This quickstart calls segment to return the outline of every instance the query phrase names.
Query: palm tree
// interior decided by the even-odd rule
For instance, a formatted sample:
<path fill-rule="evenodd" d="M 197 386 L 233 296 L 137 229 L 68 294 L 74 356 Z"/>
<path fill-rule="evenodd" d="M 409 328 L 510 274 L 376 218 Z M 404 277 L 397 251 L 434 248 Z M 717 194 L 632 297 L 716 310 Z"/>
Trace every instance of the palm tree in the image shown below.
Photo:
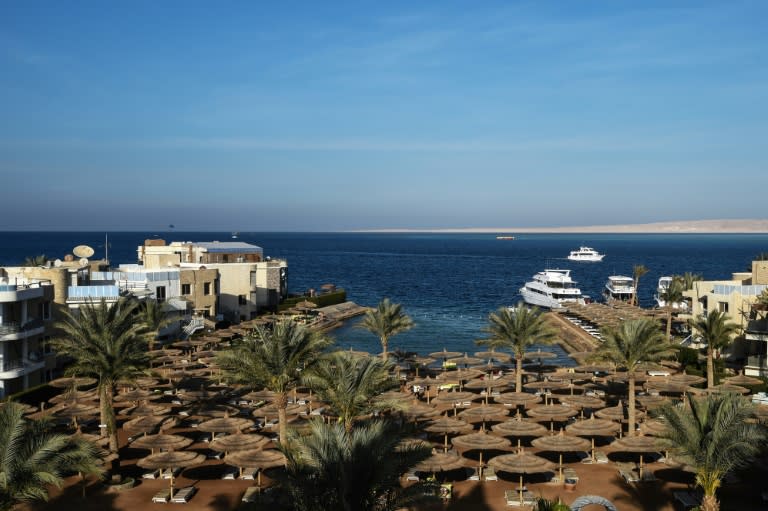
<path fill-rule="evenodd" d="M 168 310 L 164 304 L 153 299 L 149 299 L 142 302 L 138 310 L 140 315 L 141 320 L 144 324 L 147 330 L 146 335 L 148 346 L 151 352 L 154 348 L 154 343 L 160 331 L 174 321 L 168 316 Z"/>
<path fill-rule="evenodd" d="M 674 277 L 662 293 L 661 297 L 664 301 L 667 313 L 666 332 L 667 341 L 671 341 L 671 327 L 673 315 L 674 305 L 682 303 L 683 299 L 684 284 L 681 277 Z"/>
<path fill-rule="evenodd" d="M 701 487 L 704 493 L 700 510 L 705 511 L 717 511 L 719 507 L 716 492 L 724 476 L 734 469 L 746 465 L 760 450 L 767 437 L 765 427 L 751 421 L 755 406 L 751 402 L 735 394 L 709 395 L 705 399 L 688 398 L 684 407 L 669 405 L 660 410 L 661 419 L 667 426 L 661 437 L 662 446 L 668 448 L 687 464 L 695 468 L 696 484 Z"/>
<path fill-rule="evenodd" d="M 43 254 L 35 256 L 26 256 L 21 266 L 28 267 L 44 266 L 49 260 L 47 256 Z"/>
<path fill-rule="evenodd" d="M 527 349 L 534 344 L 549 344 L 556 339 L 556 334 L 547 323 L 545 318 L 537 307 L 530 309 L 524 306 L 521 301 L 514 309 L 503 307 L 496 312 L 489 315 L 489 325 L 483 330 L 488 334 L 488 338 L 475 341 L 479 345 L 494 348 L 509 348 L 513 353 L 516 360 L 516 379 L 515 392 L 522 392 L 522 362 Z"/>
<path fill-rule="evenodd" d="M 116 382 L 123 380 L 130 381 L 145 373 L 149 365 L 144 340 L 145 327 L 136 317 L 137 301 L 122 296 L 115 304 L 108 304 L 103 298 L 99 303 L 89 302 L 80 307 L 77 312 L 63 311 L 63 320 L 57 323 L 57 327 L 63 332 L 63 336 L 51 341 L 53 349 L 60 355 L 71 357 L 74 360 L 66 372 L 76 375 L 96 377 L 101 413 L 101 424 L 107 425 L 101 432 L 109 437 L 109 451 L 117 454 L 118 448 L 117 430 L 113 404 Z"/>
<path fill-rule="evenodd" d="M 9 510 L 21 501 L 47 500 L 49 484 L 61 488 L 63 480 L 67 475 L 79 472 L 84 475 L 101 475 L 103 471 L 99 466 L 104 453 L 95 444 L 80 437 L 52 433 L 49 422 L 43 421 L 31 421 L 23 418 L 23 406 L 10 402 L 4 404 L 0 410 L 0 510 Z"/>
<path fill-rule="evenodd" d="M 388 357 L 387 353 L 389 340 L 392 336 L 411 329 L 414 325 L 413 321 L 407 314 L 403 312 L 401 305 L 390 302 L 389 298 L 384 298 L 375 309 L 368 310 L 360 324 L 360 327 L 364 328 L 379 337 L 382 347 L 382 357 L 385 361 Z"/>
<path fill-rule="evenodd" d="M 277 394 L 275 402 L 278 410 L 280 441 L 286 440 L 287 426 L 286 410 L 288 403 L 288 393 L 302 382 L 304 373 L 312 369 L 318 362 L 323 351 L 332 343 L 330 339 L 293 321 L 282 321 L 275 324 L 271 330 L 260 328 L 255 329 L 253 334 L 244 338 L 231 348 L 217 355 L 217 361 L 225 374 L 237 382 L 252 386 L 263 387 Z"/>
<path fill-rule="evenodd" d="M 301 436 L 292 431 L 289 441 L 280 446 L 287 458 L 288 490 L 292 495 L 293 509 L 305 511 L 336 509 L 347 511 L 367 510 L 378 511 L 388 511 L 402 508 L 424 497 L 424 486 L 419 484 L 404 489 L 400 483 L 400 476 L 430 456 L 431 448 L 426 444 L 400 445 L 401 439 L 398 429 L 393 423 L 377 420 L 356 425 L 352 430 L 348 430 L 341 424 L 326 424 L 321 421 L 312 421 L 310 435 Z"/>
<path fill-rule="evenodd" d="M 306 375 L 305 383 L 317 393 L 321 401 L 325 402 L 338 417 L 340 422 L 350 431 L 356 418 L 379 410 L 398 407 L 395 403 L 385 403 L 375 397 L 382 393 L 398 387 L 398 383 L 390 376 L 390 371 L 393 366 L 391 362 L 375 357 L 359 357 L 343 351 L 339 351 L 324 359 L 322 363 L 317 365 Z"/>
<path fill-rule="evenodd" d="M 740 329 L 737 324 L 728 322 L 729 318 L 726 314 L 717 310 L 712 310 L 705 316 L 688 320 L 689 325 L 693 330 L 697 331 L 707 345 L 707 387 L 710 388 L 715 385 L 714 376 L 714 353 L 726 347 L 730 344 L 733 335 Z"/>
<path fill-rule="evenodd" d="M 648 268 L 641 264 L 633 265 L 633 272 L 634 286 L 635 292 L 633 298 L 632 304 L 636 306 L 639 304 L 638 298 L 639 294 L 639 284 L 640 278 L 649 272 Z"/>
<path fill-rule="evenodd" d="M 628 402 L 629 416 L 628 427 L 630 435 L 634 435 L 636 423 L 635 380 L 634 372 L 642 363 L 658 361 L 675 353 L 675 348 L 666 341 L 656 321 L 649 319 L 638 319 L 623 322 L 618 328 L 609 328 L 602 330 L 603 341 L 591 359 L 612 362 L 628 371 Z"/>

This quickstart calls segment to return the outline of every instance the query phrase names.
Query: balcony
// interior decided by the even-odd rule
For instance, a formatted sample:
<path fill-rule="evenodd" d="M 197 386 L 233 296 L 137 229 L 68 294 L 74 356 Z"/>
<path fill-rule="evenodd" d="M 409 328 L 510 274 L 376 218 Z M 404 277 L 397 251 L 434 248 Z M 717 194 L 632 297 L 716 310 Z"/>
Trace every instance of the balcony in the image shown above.
<path fill-rule="evenodd" d="M 44 297 L 43 285 L 50 285 L 50 281 L 42 281 L 20 284 L 0 284 L 0 302 L 17 302 Z"/>
<path fill-rule="evenodd" d="M 0 379 L 11 379 L 25 375 L 37 370 L 44 368 L 45 364 L 44 360 L 41 355 L 35 361 L 27 359 L 26 360 L 20 359 L 4 360 L 0 361 Z"/>
<path fill-rule="evenodd" d="M 33 337 L 33 336 L 42 334 L 45 330 L 45 325 L 41 319 L 34 319 L 26 322 L 23 326 L 15 322 L 5 322 L 0 325 L 0 341 L 10 341 Z"/>

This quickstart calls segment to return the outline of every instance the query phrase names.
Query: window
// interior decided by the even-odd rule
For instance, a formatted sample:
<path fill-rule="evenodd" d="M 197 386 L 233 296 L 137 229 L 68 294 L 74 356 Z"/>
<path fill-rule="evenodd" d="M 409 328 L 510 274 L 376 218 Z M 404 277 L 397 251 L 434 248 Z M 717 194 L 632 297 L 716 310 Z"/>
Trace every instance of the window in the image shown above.
<path fill-rule="evenodd" d="M 246 295 L 239 295 L 238 298 L 239 305 L 245 305 L 247 304 L 247 300 Z"/>
<path fill-rule="evenodd" d="M 51 318 L 51 302 L 47 301 L 45 302 L 40 303 L 40 317 L 44 320 L 50 320 Z"/>
<path fill-rule="evenodd" d="M 52 354 L 53 352 L 50 341 L 51 341 L 51 336 L 47 336 L 43 337 L 42 342 L 43 350 L 44 354 Z"/>
<path fill-rule="evenodd" d="M 205 282 L 204 285 L 204 295 L 210 295 L 211 293 L 211 283 L 209 282 Z"/>
<path fill-rule="evenodd" d="M 166 301 L 166 290 L 165 286 L 160 286 L 156 287 L 155 292 L 156 300 L 161 303 Z"/>
<path fill-rule="evenodd" d="M 718 310 L 722 313 L 728 313 L 729 311 L 729 306 L 728 302 L 718 302 Z"/>
<path fill-rule="evenodd" d="M 182 284 L 181 287 L 181 294 L 184 295 L 191 295 L 191 285 L 189 284 Z"/>

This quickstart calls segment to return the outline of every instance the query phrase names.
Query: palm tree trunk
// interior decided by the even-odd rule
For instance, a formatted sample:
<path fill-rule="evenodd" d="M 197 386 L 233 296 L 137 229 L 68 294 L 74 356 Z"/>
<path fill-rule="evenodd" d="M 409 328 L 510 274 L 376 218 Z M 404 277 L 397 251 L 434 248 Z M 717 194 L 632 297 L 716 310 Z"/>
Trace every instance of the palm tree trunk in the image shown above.
<path fill-rule="evenodd" d="M 388 340 L 385 336 L 381 338 L 382 352 L 382 358 L 385 362 L 388 358 Z"/>
<path fill-rule="evenodd" d="M 672 311 L 670 307 L 668 310 L 667 322 L 666 327 L 666 333 L 667 341 L 671 343 L 671 333 L 672 315 Z"/>
<path fill-rule="evenodd" d="M 278 409 L 278 421 L 279 441 L 282 443 L 286 441 L 287 435 L 287 416 L 286 411 L 288 403 L 288 397 L 286 392 L 281 392 L 277 394 L 276 404 Z"/>
<path fill-rule="evenodd" d="M 522 353 L 516 353 L 516 369 L 515 382 L 516 380 L 515 389 L 516 394 L 522 392 Z"/>
<path fill-rule="evenodd" d="M 113 390 L 110 384 L 106 383 L 102 383 L 100 387 L 100 402 L 101 408 L 100 413 L 101 423 L 107 427 L 102 428 L 102 436 L 106 435 L 109 439 L 109 451 L 112 453 L 118 453 L 118 437 L 113 404 Z"/>
<path fill-rule="evenodd" d="M 707 388 L 711 388 L 714 387 L 714 351 L 712 347 L 708 344 L 707 351 Z"/>
<path fill-rule="evenodd" d="M 636 384 L 634 376 L 630 376 L 628 380 L 628 436 L 634 436 L 636 432 L 636 409 L 635 388 Z"/>
<path fill-rule="evenodd" d="M 716 495 L 703 495 L 701 504 L 699 508 L 702 511 L 719 511 L 720 507 Z"/>

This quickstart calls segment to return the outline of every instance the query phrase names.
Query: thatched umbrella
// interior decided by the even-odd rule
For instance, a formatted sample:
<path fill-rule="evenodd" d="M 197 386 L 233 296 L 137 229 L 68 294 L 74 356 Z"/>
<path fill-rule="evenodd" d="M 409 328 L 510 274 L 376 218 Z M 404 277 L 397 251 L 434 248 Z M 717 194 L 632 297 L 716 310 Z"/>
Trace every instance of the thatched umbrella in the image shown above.
<path fill-rule="evenodd" d="M 518 474 L 520 475 L 519 484 L 520 503 L 523 505 L 523 478 L 524 474 L 529 474 L 546 472 L 552 470 L 554 467 L 552 463 L 545 459 L 535 455 L 526 452 L 521 448 L 518 453 L 500 455 L 493 458 L 488 462 L 488 466 L 494 468 L 495 470 Z"/>
<path fill-rule="evenodd" d="M 245 429 L 254 425 L 253 421 L 249 419 L 224 416 L 226 417 L 213 418 L 199 424 L 197 429 L 201 431 L 212 433 L 212 441 L 215 437 L 215 433 L 238 433 Z"/>
<path fill-rule="evenodd" d="M 446 417 L 441 417 L 441 418 L 430 420 L 422 429 L 427 432 L 444 434 L 444 451 L 447 452 L 448 448 L 448 434 L 454 434 L 463 433 L 473 430 L 472 425 L 463 420 Z"/>
<path fill-rule="evenodd" d="M 137 461 L 137 465 L 143 468 L 152 470 L 161 469 L 170 469 L 170 498 L 173 499 L 174 477 L 174 470 L 177 468 L 183 468 L 202 464 L 206 459 L 205 455 L 190 451 L 168 451 L 151 454 Z"/>
<path fill-rule="evenodd" d="M 436 358 L 421 356 L 417 356 L 412 359 L 412 361 L 415 367 L 415 373 L 418 378 L 419 372 L 420 367 L 429 365 L 436 361 Z"/>
<path fill-rule="evenodd" d="M 508 409 L 498 405 L 482 405 L 469 408 L 459 413 L 461 418 L 470 422 L 483 422 L 483 430 L 486 421 L 501 420 L 502 417 L 506 417 L 509 413 Z"/>
<path fill-rule="evenodd" d="M 170 418 L 165 416 L 139 416 L 133 419 L 127 421 L 123 424 L 123 428 L 127 431 L 146 434 L 155 430 L 159 427 L 161 429 L 173 427 L 177 424 L 178 420 L 174 418 Z"/>
<path fill-rule="evenodd" d="M 499 352 L 492 350 L 485 351 L 475 352 L 475 356 L 487 360 L 494 360 L 500 362 L 509 362 L 513 356 L 507 353 Z"/>
<path fill-rule="evenodd" d="M 557 396 L 560 402 L 569 406 L 581 409 L 587 408 L 590 409 L 599 409 L 605 407 L 606 404 L 604 400 L 594 396 L 580 395 L 574 395 L 572 396 Z"/>
<path fill-rule="evenodd" d="M 669 402 L 669 399 L 666 397 L 658 395 L 639 395 L 636 399 L 641 406 L 647 410 L 649 410 L 660 407 Z"/>
<path fill-rule="evenodd" d="M 554 358 L 558 356 L 552 352 L 542 351 L 539 349 L 535 351 L 524 352 L 523 358 L 529 360 L 542 360 Z"/>
<path fill-rule="evenodd" d="M 241 477 L 244 468 L 252 468 L 258 470 L 258 476 L 257 484 L 261 487 L 261 471 L 275 467 L 285 466 L 286 462 L 286 458 L 280 451 L 273 449 L 261 450 L 263 449 L 251 449 L 235 452 L 231 452 L 225 456 L 225 461 L 239 468 Z"/>
<path fill-rule="evenodd" d="M 465 466 L 465 462 L 464 458 L 452 453 L 434 452 L 429 458 L 416 465 L 415 470 L 421 472 L 430 472 L 434 474 L 439 471 L 448 471 L 457 469 Z"/>
<path fill-rule="evenodd" d="M 751 392 L 748 388 L 738 385 L 727 383 L 723 383 L 706 389 L 698 389 L 693 387 L 689 387 L 688 391 L 706 394 L 728 393 L 732 393 L 745 395 Z"/>
<path fill-rule="evenodd" d="M 49 385 L 59 388 L 77 388 L 90 386 L 96 383 L 96 378 L 88 377 L 61 377 L 63 378 L 58 378 L 49 382 Z"/>
<path fill-rule="evenodd" d="M 459 352 L 448 351 L 444 347 L 444 350 L 430 353 L 429 356 L 436 359 L 441 359 L 444 361 L 451 358 L 454 358 L 463 356 L 463 353 Z"/>
<path fill-rule="evenodd" d="M 178 450 L 186 447 L 193 443 L 192 439 L 180 435 L 170 434 L 158 434 L 154 435 L 149 435 L 138 438 L 131 443 L 131 447 L 136 447 L 150 449 L 154 453 L 155 449 L 168 450 Z"/>
<path fill-rule="evenodd" d="M 211 447 L 223 451 L 227 454 L 231 451 L 237 451 L 252 450 L 261 448 L 271 440 L 263 435 L 255 434 L 246 434 L 239 432 L 234 434 L 225 436 L 221 436 L 211 441 Z"/>
<path fill-rule="evenodd" d="M 441 414 L 441 411 L 429 405 L 419 402 L 412 402 L 408 406 L 399 412 L 406 418 L 415 420 L 433 417 Z"/>
<path fill-rule="evenodd" d="M 94 401 L 98 400 L 98 394 L 95 389 L 87 391 L 79 391 L 71 389 L 52 397 L 47 401 L 51 404 L 60 404 L 67 405 L 73 403 L 79 402 L 81 403 L 89 401 Z"/>
<path fill-rule="evenodd" d="M 252 391 L 242 396 L 241 395 L 241 399 L 252 401 L 271 401 L 277 398 L 277 394 L 270 390 L 264 389 L 257 391 Z"/>
<path fill-rule="evenodd" d="M 760 385 L 763 382 L 759 378 L 748 376 L 741 371 L 738 375 L 725 378 L 724 381 L 727 383 L 735 385 L 744 386 Z"/>
<path fill-rule="evenodd" d="M 452 391 L 448 392 L 444 392 L 432 399 L 432 404 L 436 405 L 441 404 L 451 405 L 455 407 L 460 406 L 464 403 L 480 397 L 480 396 L 474 393 L 465 391 Z"/>
<path fill-rule="evenodd" d="M 133 416 L 163 415 L 169 413 L 171 409 L 168 405 L 154 404 L 142 404 L 137 406 L 124 409 L 120 411 L 120 415 Z"/>
<path fill-rule="evenodd" d="M 559 471 L 560 481 L 563 481 L 562 473 L 563 467 L 562 452 L 572 452 L 587 451 L 590 447 L 590 441 L 576 436 L 565 435 L 561 428 L 559 434 L 542 436 L 532 441 L 532 445 L 540 449 L 559 453 Z"/>
<path fill-rule="evenodd" d="M 494 401 L 502 404 L 514 406 L 529 406 L 541 402 L 541 397 L 534 394 L 523 392 L 508 392 L 492 397 Z"/>
<path fill-rule="evenodd" d="M 659 448 L 657 443 L 657 439 L 651 437 L 639 435 L 640 436 L 628 436 L 615 440 L 611 445 L 616 451 L 631 452 L 638 453 L 640 457 L 639 471 L 639 475 L 642 480 L 643 474 L 643 453 L 658 452 Z"/>
<path fill-rule="evenodd" d="M 469 355 L 465 353 L 459 357 L 451 358 L 447 361 L 454 363 L 458 366 L 462 366 L 466 368 L 466 367 L 477 364 L 483 363 L 486 360 L 476 357 L 469 356 Z"/>
<path fill-rule="evenodd" d="M 694 385 L 706 381 L 705 377 L 693 375 L 690 375 L 685 372 L 670 376 L 667 379 L 669 382 L 681 385 L 687 385 L 685 386 Z"/>
<path fill-rule="evenodd" d="M 546 405 L 541 405 L 527 409 L 527 414 L 540 421 L 549 421 L 552 430 L 554 427 L 554 421 L 562 421 L 578 414 L 578 410 L 566 405 L 557 405 L 550 404 Z"/>
<path fill-rule="evenodd" d="M 500 435 L 518 437 L 518 448 L 520 443 L 520 437 L 532 437 L 541 436 L 547 433 L 547 428 L 539 423 L 529 419 L 525 419 L 518 413 L 515 417 L 504 422 L 491 426 L 493 432 Z"/>
<path fill-rule="evenodd" d="M 117 394 L 113 399 L 118 402 L 125 401 L 137 402 L 141 401 L 154 400 L 161 398 L 162 394 L 143 389 L 135 389 Z"/>
<path fill-rule="evenodd" d="M 596 416 L 605 419 L 613 420 L 619 422 L 626 422 L 628 419 L 628 408 L 620 401 L 616 406 L 605 408 L 594 413 Z M 636 413 L 637 420 L 641 419 L 645 416 L 644 412 L 638 410 Z"/>
<path fill-rule="evenodd" d="M 620 425 L 608 419 L 595 418 L 594 415 L 588 419 L 577 421 L 566 426 L 566 431 L 572 434 L 589 437 L 591 440 L 591 457 L 594 462 L 595 459 L 595 445 L 594 440 L 596 436 L 612 436 L 618 431 L 620 431 Z"/>
<path fill-rule="evenodd" d="M 99 410 L 98 406 L 84 403 L 72 402 L 54 412 L 54 416 L 70 418 L 73 420 L 73 425 L 75 429 L 78 429 L 78 418 L 98 415 L 100 410 Z"/>
<path fill-rule="evenodd" d="M 451 441 L 454 446 L 467 450 L 479 450 L 479 475 L 482 476 L 483 464 L 483 450 L 497 450 L 504 449 L 510 446 L 510 441 L 502 437 L 491 435 L 484 431 L 462 435 L 455 437 Z"/>

